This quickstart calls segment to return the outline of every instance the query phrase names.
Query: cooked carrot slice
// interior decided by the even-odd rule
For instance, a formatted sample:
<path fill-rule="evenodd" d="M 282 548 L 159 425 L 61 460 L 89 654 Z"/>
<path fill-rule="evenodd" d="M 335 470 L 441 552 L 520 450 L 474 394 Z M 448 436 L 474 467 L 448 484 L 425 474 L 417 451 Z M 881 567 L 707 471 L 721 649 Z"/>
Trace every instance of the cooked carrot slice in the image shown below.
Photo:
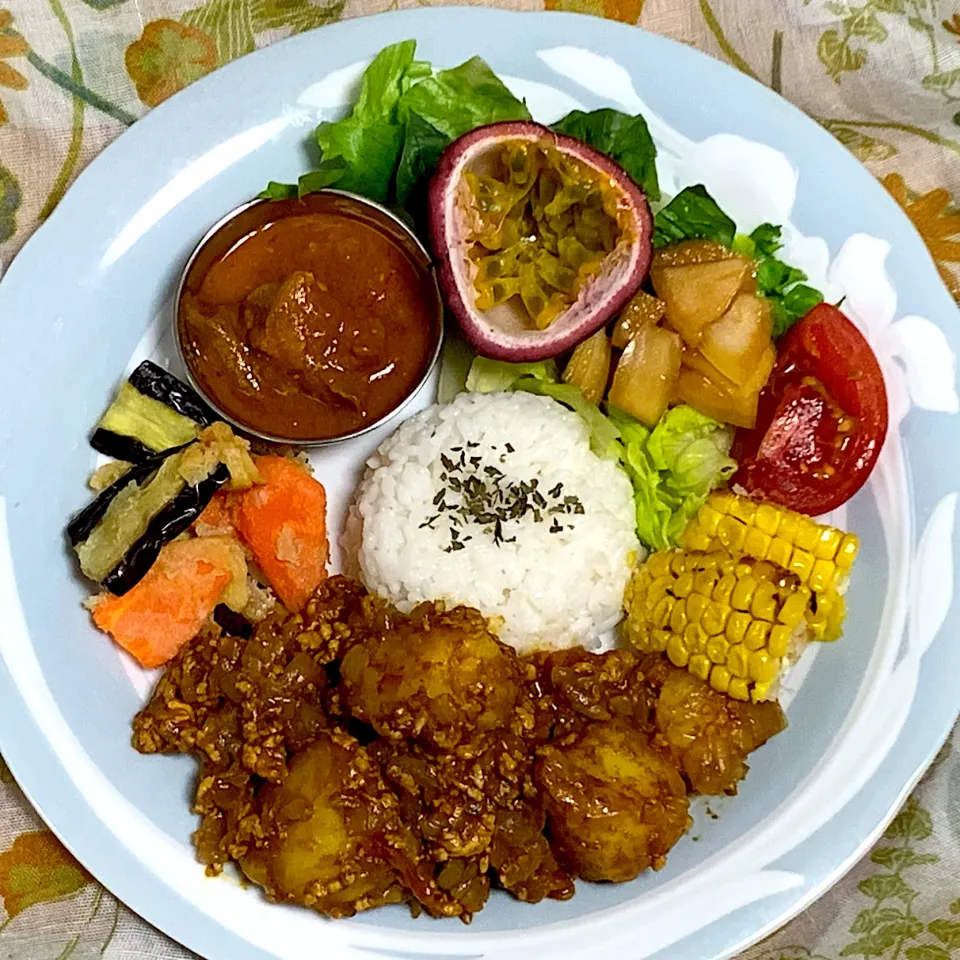
<path fill-rule="evenodd" d="M 238 571 L 246 568 L 243 550 L 238 541 L 223 537 L 201 537 L 169 543 L 164 546 L 154 564 L 141 581 L 123 596 L 105 596 L 92 606 L 94 624 L 110 635 L 145 667 L 157 667 L 171 659 L 183 645 L 197 634 L 203 622 L 211 613 Z"/>
<path fill-rule="evenodd" d="M 198 536 L 234 536 L 233 500 L 228 492 L 221 490 L 215 494 L 194 523 L 193 528 Z"/>
<path fill-rule="evenodd" d="M 232 494 L 236 529 L 281 601 L 291 610 L 301 609 L 327 575 L 326 566 L 329 554 L 326 530 L 326 499 L 324 487 L 294 460 L 278 456 L 262 456 L 253 458 L 263 482 L 245 491 Z"/>

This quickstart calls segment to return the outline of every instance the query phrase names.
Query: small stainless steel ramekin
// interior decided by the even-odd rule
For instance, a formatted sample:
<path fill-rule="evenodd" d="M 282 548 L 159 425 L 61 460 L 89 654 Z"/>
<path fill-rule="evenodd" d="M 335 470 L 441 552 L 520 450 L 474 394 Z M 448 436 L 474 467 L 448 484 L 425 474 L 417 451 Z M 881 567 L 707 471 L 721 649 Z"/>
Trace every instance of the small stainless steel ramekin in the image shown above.
<path fill-rule="evenodd" d="M 267 441 L 302 447 L 320 447 L 359 437 L 386 423 L 403 410 L 429 379 L 439 359 L 443 340 L 443 303 L 430 254 L 415 234 L 402 219 L 385 207 L 360 195 L 334 189 L 327 189 L 301 198 L 279 201 L 257 199 L 244 203 L 230 212 L 210 228 L 189 257 L 180 275 L 177 287 L 174 316 L 174 336 L 179 356 L 188 381 L 218 415 L 244 433 Z M 259 206 L 263 207 L 263 225 L 285 216 L 314 213 L 338 213 L 362 220 L 375 227 L 403 250 L 433 294 L 434 307 L 431 316 L 423 318 L 431 325 L 433 348 L 423 376 L 397 405 L 380 418 L 352 432 L 332 437 L 306 439 L 267 434 L 254 428 L 222 407 L 194 375 L 185 349 L 180 313 L 182 293 L 192 268 L 203 255 L 218 256 L 246 234 L 246 230 L 237 230 L 236 219 Z M 236 230 L 235 236 L 230 229 L 232 224 Z"/>

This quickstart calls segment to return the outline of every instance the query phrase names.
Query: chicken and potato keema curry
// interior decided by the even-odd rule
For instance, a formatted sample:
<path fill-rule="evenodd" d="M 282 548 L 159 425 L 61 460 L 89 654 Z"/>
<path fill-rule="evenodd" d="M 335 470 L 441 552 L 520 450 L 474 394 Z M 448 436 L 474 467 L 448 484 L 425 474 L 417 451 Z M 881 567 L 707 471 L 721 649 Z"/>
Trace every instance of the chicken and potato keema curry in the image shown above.
<path fill-rule="evenodd" d="M 495 637 L 477 610 L 425 604 L 404 615 L 347 577 L 327 579 L 299 615 L 278 609 L 243 638 L 210 627 L 177 654 L 134 724 L 134 746 L 143 753 L 192 752 L 202 763 L 194 807 L 202 821 L 194 838 L 200 860 L 215 874 L 232 860 L 274 900 L 305 905 L 337 918 L 380 905 L 407 902 L 414 911 L 469 920 L 496 885 L 524 901 L 571 897 L 575 879 L 624 881 L 664 864 L 667 853 L 689 826 L 688 795 L 734 793 L 749 753 L 786 726 L 779 704 L 735 702 L 657 655 L 640 658 L 623 649 L 597 655 L 580 648 L 521 657 Z"/>
<path fill-rule="evenodd" d="M 403 246 L 376 224 L 334 209 L 311 209 L 320 202 L 311 197 L 251 207 L 223 226 L 204 246 L 187 274 L 179 305 L 179 333 L 185 361 L 195 380 L 223 411 L 241 425 L 266 435 L 289 440 L 319 440 L 347 435 L 374 423 L 398 406 L 421 381 L 431 361 L 439 337 L 436 289 L 428 272 L 419 269 Z"/>

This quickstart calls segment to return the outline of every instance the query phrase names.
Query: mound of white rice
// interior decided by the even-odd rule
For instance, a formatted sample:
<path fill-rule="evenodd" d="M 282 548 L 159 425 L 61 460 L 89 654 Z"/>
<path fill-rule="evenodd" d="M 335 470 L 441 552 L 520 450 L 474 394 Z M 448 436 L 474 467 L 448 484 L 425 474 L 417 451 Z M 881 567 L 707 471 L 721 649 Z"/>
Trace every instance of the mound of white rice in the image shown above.
<path fill-rule="evenodd" d="M 621 468 L 591 452 L 587 428 L 582 419 L 551 399 L 524 393 L 461 394 L 451 404 L 434 406 L 404 423 L 371 458 L 349 521 L 344 545 L 353 544 L 364 585 L 407 611 L 420 602 L 437 600 L 476 607 L 490 618 L 502 618 L 499 637 L 521 651 L 583 644 L 591 647 L 620 620 L 623 591 L 641 549 L 636 538 L 631 484 Z"/>

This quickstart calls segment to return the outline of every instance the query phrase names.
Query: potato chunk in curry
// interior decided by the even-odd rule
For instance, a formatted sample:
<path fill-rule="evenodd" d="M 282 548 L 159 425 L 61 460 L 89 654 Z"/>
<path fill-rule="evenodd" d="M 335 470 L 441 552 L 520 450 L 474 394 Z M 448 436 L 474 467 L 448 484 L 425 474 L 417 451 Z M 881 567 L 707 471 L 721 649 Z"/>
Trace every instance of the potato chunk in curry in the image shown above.
<path fill-rule="evenodd" d="M 551 842 L 561 864 L 588 881 L 628 881 L 649 867 L 657 869 L 665 863 L 666 854 L 690 825 L 685 783 L 668 759 L 653 749 L 645 735 L 623 723 L 600 722 L 590 725 L 573 742 L 546 746 L 540 751 L 536 778 L 548 813 Z"/>
<path fill-rule="evenodd" d="M 411 737 L 436 748 L 448 749 L 478 738 L 508 724 L 520 694 L 521 670 L 515 651 L 498 641 L 479 612 L 461 607 L 445 613 L 425 604 L 407 619 L 396 621 L 393 630 L 368 637 L 347 652 L 340 667 L 345 701 L 353 716 L 371 724 L 379 735 L 392 739 Z"/>

